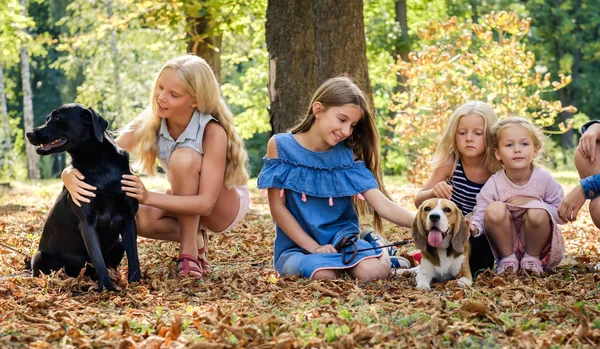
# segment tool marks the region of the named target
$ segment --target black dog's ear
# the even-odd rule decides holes
[[[90,107],[87,110],[90,114],[92,121],[93,128],[96,139],[101,143],[103,142],[104,137],[104,133],[108,127],[108,122],[97,113],[94,109]]]

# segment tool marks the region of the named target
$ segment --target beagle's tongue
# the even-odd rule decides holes
[[[439,230],[435,229],[432,229],[428,234],[428,244],[433,247],[437,247],[441,244],[443,239],[442,234]]]

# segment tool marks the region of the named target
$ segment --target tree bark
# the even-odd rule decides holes
[[[195,18],[189,17],[188,20],[189,31],[188,52],[193,53],[205,59],[212,69],[218,81],[220,82],[221,73],[220,49],[222,41],[222,33],[215,33],[210,26],[211,18],[204,16],[205,17]]]
[[[409,30],[407,16],[407,0],[395,0],[395,22],[399,24],[401,32],[396,42],[392,53],[392,57],[395,63],[400,59],[408,63],[411,44],[408,32]],[[408,87],[406,84],[407,77],[397,72],[396,77],[396,84],[393,89],[393,93],[394,95],[408,91]],[[393,130],[387,129],[385,133],[384,137],[388,139],[393,138],[394,134],[395,134]],[[384,146],[382,150],[382,157],[386,159],[390,148],[388,146]],[[389,111],[388,116],[392,121],[397,117],[396,112]]]
[[[25,134],[33,129],[33,125],[34,119],[32,97],[32,92],[30,80],[30,72],[28,50],[25,42],[20,50],[21,66],[21,72],[23,96],[23,108],[24,128]],[[25,142],[26,146],[27,170],[29,179],[40,179],[39,164],[39,156],[36,152],[35,147],[28,142]],[[27,13],[26,0],[20,0],[22,7],[22,13],[23,17],[27,17]],[[27,29],[22,30],[27,34]]]
[[[266,33],[267,48],[270,56],[269,67],[269,92],[270,102],[269,113],[273,133],[284,132],[296,124],[305,113],[312,94],[319,85],[329,78],[344,74],[350,75],[361,89],[365,91],[372,107],[372,91],[368,76],[362,0],[341,1],[337,0],[269,0],[267,10]]]
[[[268,89],[270,101],[269,113],[272,133],[281,133],[294,126],[306,111],[310,98],[316,87],[315,74],[315,32],[313,27],[312,6],[312,0],[269,0],[266,15],[266,41],[269,54],[269,84]]]
[[[121,71],[119,53],[117,45],[116,34],[115,30],[111,28],[110,33],[110,43],[112,55],[113,65],[113,83],[115,96],[120,96],[121,94],[120,87],[121,89],[120,80],[120,69]],[[120,98],[116,98],[114,107],[116,112],[114,121],[116,125],[121,125],[123,121]],[[107,9],[109,21],[113,17],[112,7],[112,0],[106,0]]]
[[[559,97],[563,107],[571,105],[576,102],[577,98],[576,93],[576,89],[572,83],[558,91]],[[571,72],[572,82],[578,81],[580,67],[582,59],[581,47],[576,47],[572,53],[573,60],[571,67]],[[562,149],[571,149],[575,147],[574,138],[574,130],[571,129],[560,135],[560,144]],[[559,38],[555,38],[555,49],[556,47],[555,58],[558,65],[562,58],[567,53]],[[571,14],[571,18],[577,19],[580,11],[581,11],[581,0],[573,1],[573,6]],[[568,112],[561,112],[559,115],[559,121],[566,123],[569,119],[573,118],[573,114]],[[575,24],[572,35],[577,36],[580,34],[580,23]],[[567,159],[565,159],[565,163],[567,163]]]
[[[2,124],[2,133],[3,137],[0,140],[0,148],[5,152],[12,150],[12,144],[10,128],[8,117],[7,104],[5,89],[3,67],[3,63],[0,58],[0,109]]]
[[[315,0],[312,4],[314,30],[315,34],[316,80],[317,87],[326,80],[341,74],[348,74],[355,80],[357,84],[367,95],[371,106],[373,106],[372,91],[369,80],[366,53],[366,43],[363,13],[363,0],[346,0],[342,2],[338,0]]]

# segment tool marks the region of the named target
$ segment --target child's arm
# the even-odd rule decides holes
[[[287,208],[285,204],[285,196],[280,196],[280,189],[274,188],[268,188],[268,199],[270,211],[273,218],[279,227],[284,231],[287,236],[295,242],[298,246],[311,253],[333,253],[337,252],[334,247],[330,244],[322,246],[306,233],[295,218]],[[278,158],[278,155],[275,138],[272,136],[268,143],[267,150],[267,158]]]
[[[567,223],[560,216],[558,213],[558,208],[560,205],[564,198],[564,193],[561,185],[548,173],[549,178],[547,182],[545,194],[543,201],[547,204],[548,208],[554,219],[558,224],[562,224]]]
[[[139,203],[159,208],[171,212],[181,214],[207,216],[211,213],[222,189],[225,178],[227,146],[227,135],[222,127],[215,122],[211,122],[206,125],[203,142],[204,152],[202,163],[202,168],[207,170],[202,170],[202,174],[200,177],[198,195],[168,195],[160,193],[148,191],[138,176],[132,175],[123,175],[123,190],[129,196],[137,199]],[[190,180],[197,178],[195,174],[190,176]]]
[[[362,194],[366,200],[377,213],[383,218],[401,227],[410,227],[414,219],[415,215],[389,199],[378,189],[370,189],[363,193]]]
[[[125,133],[120,134],[116,139],[115,141],[118,146],[123,149],[129,152],[131,152],[133,148],[134,134],[135,130],[132,130]]]
[[[477,203],[473,211],[473,215],[469,219],[470,223],[469,226],[471,233],[471,235],[476,237],[479,236],[485,232],[484,225],[484,215],[487,207],[490,203],[495,201],[499,201],[499,195],[497,195],[497,190],[495,181],[493,177],[491,177],[482,188],[480,192],[476,197]]]
[[[452,191],[452,187],[444,181],[452,174],[453,162],[447,162],[434,170],[431,176],[419,193],[415,197],[414,203],[417,208],[426,200],[432,198],[443,198],[450,199]]]

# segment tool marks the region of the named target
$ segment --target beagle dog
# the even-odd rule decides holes
[[[417,287],[426,290],[431,290],[430,284],[432,280],[445,281],[457,277],[459,286],[463,287],[472,285],[472,276],[469,264],[470,246],[469,241],[470,233],[464,217],[460,210],[454,203],[447,199],[431,198],[422,203],[412,225],[412,233],[415,244],[422,252],[422,260],[416,276]]]

